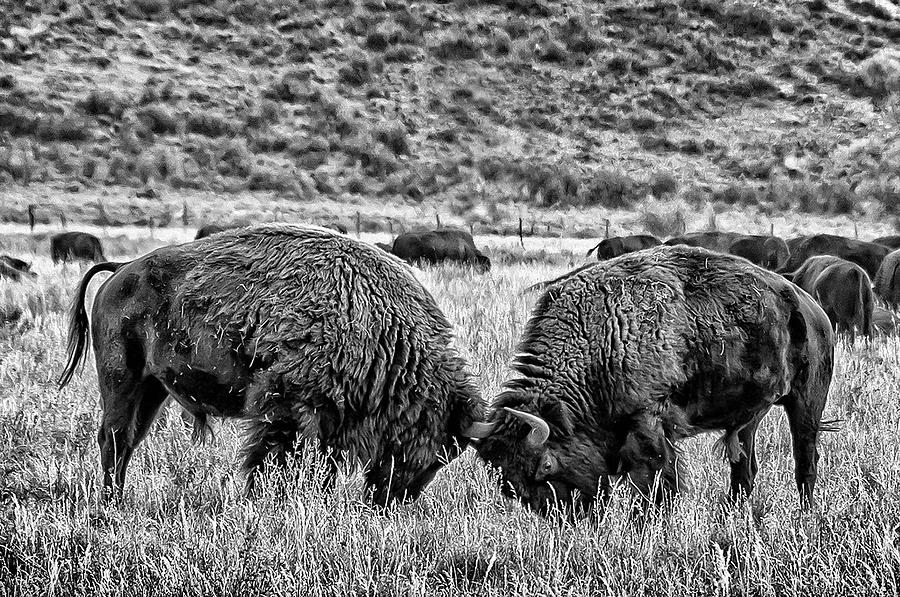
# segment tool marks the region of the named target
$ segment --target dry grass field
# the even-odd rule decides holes
[[[630,497],[618,489],[608,509],[573,523],[563,517],[540,518],[499,496],[496,476],[470,451],[444,469],[417,502],[382,511],[364,500],[359,471],[348,467],[333,490],[320,489],[321,463],[301,454],[286,472],[266,479],[259,497],[243,498],[237,464],[240,424],[218,422],[214,439],[195,447],[175,408],[168,408],[134,458],[124,498],[118,503],[102,503],[96,434],[99,412],[96,378],[92,363],[61,393],[54,382],[62,365],[70,294],[81,273],[78,267],[51,265],[42,244],[34,258],[38,279],[18,284],[0,280],[0,530],[0,595],[583,595],[895,595],[900,589],[900,399],[900,343],[895,337],[837,347],[837,368],[825,417],[843,419],[841,431],[823,436],[817,510],[803,513],[797,508],[788,428],[781,411],[772,411],[757,436],[761,468],[756,492],[748,504],[734,508],[724,504],[728,468],[709,436],[685,443],[689,488],[670,508],[641,522],[629,517]],[[455,326],[458,348],[469,361],[487,400],[497,391],[534,297],[522,294],[522,288],[581,263],[585,241],[526,240],[541,252],[541,262],[498,263],[487,276],[449,267],[417,273]],[[164,242],[147,238],[117,241],[110,258],[132,257]],[[493,256],[517,254],[514,241],[479,238]]]

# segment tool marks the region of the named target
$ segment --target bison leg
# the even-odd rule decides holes
[[[127,468],[134,450],[148,433],[160,407],[166,399],[167,393],[164,387],[154,378],[146,378],[135,382],[130,373],[104,377],[116,379],[118,383],[112,384],[101,383],[101,397],[103,408],[103,415],[98,439],[104,476],[103,483],[105,488],[110,489],[115,488],[121,494]]]
[[[755,480],[758,470],[758,463],[755,451],[755,436],[761,417],[758,417],[738,431],[736,435],[737,443],[735,447],[737,454],[728,454],[731,468],[730,485],[730,496],[733,502],[737,502],[744,498],[749,497],[753,490]]]
[[[252,491],[255,485],[255,478],[265,466],[267,457],[271,455],[273,466],[282,467],[286,464],[288,455],[293,453],[295,444],[298,438],[298,430],[296,422],[290,418],[285,417],[267,421],[266,419],[253,420],[248,426],[246,443],[243,452],[244,461],[243,467],[246,477],[245,489],[248,493]]]
[[[787,397],[782,403],[785,408],[792,437],[793,449],[795,464],[795,478],[802,507],[812,505],[814,489],[817,477],[817,465],[819,457],[817,446],[824,400],[819,403],[804,396],[793,394]]]

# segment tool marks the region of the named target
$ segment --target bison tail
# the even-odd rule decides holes
[[[85,273],[76,291],[71,310],[67,349],[67,362],[58,379],[58,388],[62,389],[70,382],[77,368],[83,361],[86,350],[90,344],[88,315],[84,303],[88,284],[94,275],[102,271],[115,272],[125,263],[106,262],[94,265]]]
[[[585,257],[589,257],[599,248],[600,244],[598,243],[588,250]]]

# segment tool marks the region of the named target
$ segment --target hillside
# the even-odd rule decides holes
[[[291,0],[93,0],[78,3],[59,0],[4,1],[0,19],[0,184],[11,195],[39,188],[39,196],[62,196],[72,219],[117,224],[145,222],[151,209],[109,210],[84,198],[105,188],[115,189],[110,200],[138,193],[150,207],[161,196],[199,192],[255,194],[286,203],[365,201],[388,205],[427,203],[478,226],[497,227],[499,206],[627,208],[648,197],[677,199],[685,205],[755,205],[763,213],[794,211],[850,214],[880,221],[900,212],[900,52],[900,8],[886,0],[825,0],[721,3],[715,0],[507,1]],[[5,203],[3,219],[23,222],[25,205]],[[179,216],[168,207],[149,216],[163,226]]]

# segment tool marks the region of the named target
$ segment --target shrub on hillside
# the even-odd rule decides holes
[[[480,40],[469,32],[457,28],[452,30],[438,33],[429,44],[429,48],[432,54],[439,59],[448,60],[481,59],[483,52],[483,46]]]
[[[683,213],[678,209],[664,211],[654,211],[646,210],[642,212],[638,220],[640,224],[646,232],[661,239],[664,239],[683,234],[686,230],[686,223]]]
[[[188,115],[185,124],[186,131],[203,135],[209,137],[234,136],[241,130],[241,126],[237,121],[225,118],[223,115],[214,112],[198,111]]]
[[[94,89],[80,102],[80,107],[86,114],[94,116],[107,116],[117,119],[121,118],[124,111],[127,107],[127,103],[111,90]]]
[[[878,97],[885,97],[891,94],[900,93],[900,52],[893,50],[882,50],[860,64],[859,73],[861,81],[872,94]]]
[[[585,190],[583,198],[584,204],[594,206],[598,205],[604,207],[613,209],[630,207],[645,196],[646,188],[628,175],[622,173],[604,170],[599,170],[591,174],[585,184]]]
[[[357,52],[348,56],[348,63],[338,69],[338,80],[343,83],[351,86],[358,87],[371,81],[373,74],[381,71],[383,67],[379,60],[372,59],[362,52]]]
[[[170,108],[161,104],[151,104],[141,108],[135,113],[139,120],[151,131],[156,134],[164,135],[177,133],[179,128],[178,121]]]

